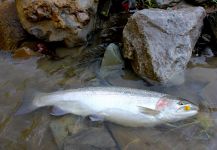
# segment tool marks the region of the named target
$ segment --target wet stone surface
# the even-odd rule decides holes
[[[49,115],[49,108],[42,108],[32,113],[20,116],[15,116],[14,114],[21,104],[24,92],[28,89],[33,88],[45,92],[53,91],[86,86],[93,86],[106,85],[97,76],[95,72],[100,69],[100,63],[102,59],[97,55],[89,55],[84,48],[76,49],[79,53],[74,53],[73,49],[62,49],[57,52],[59,56],[64,56],[62,60],[56,61],[50,60],[45,57],[38,58],[34,57],[26,60],[18,59],[14,59],[7,53],[0,53],[0,145],[0,149],[24,150],[31,149],[51,150],[59,149],[63,149],[67,150],[72,149],[78,150],[87,149],[95,150],[102,149],[124,149],[128,150],[135,149],[144,149],[151,150],[155,149],[162,150],[174,149],[179,150],[187,149],[208,150],[215,150],[217,147],[216,143],[217,137],[216,131],[217,129],[217,113],[209,111],[199,113],[196,117],[180,122],[149,128],[129,128],[106,122],[98,124],[93,124],[78,116],[68,115],[61,117],[56,117]],[[151,86],[139,78],[130,70],[126,68],[113,72],[106,76],[105,80],[115,86],[124,86],[157,91],[185,98],[196,104],[202,103],[210,105],[216,104],[217,95],[215,95],[216,90],[217,68],[217,59],[214,57],[206,60],[206,65],[190,65],[185,74],[185,83],[175,86]],[[84,63],[81,66],[76,64],[81,56],[91,56],[93,61],[90,63]]]

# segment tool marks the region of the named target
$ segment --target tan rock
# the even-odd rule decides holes
[[[38,38],[43,39],[50,42],[53,41],[65,41],[66,45],[70,47],[79,45],[84,43],[87,39],[87,35],[93,30],[98,1],[94,0],[35,0],[30,1],[28,0],[17,0],[16,3],[17,8],[20,20],[24,28],[31,34]]]
[[[14,58],[23,58],[21,59],[25,58],[23,59],[30,58],[31,56],[35,56],[37,54],[29,48],[27,47],[23,47],[18,49],[14,52],[13,57]]]

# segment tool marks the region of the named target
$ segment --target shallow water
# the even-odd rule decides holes
[[[0,53],[0,140],[0,149],[20,150],[31,149],[40,149],[44,150],[53,149],[91,149],[95,150],[102,149],[123,149],[127,150],[134,149],[147,149],[169,150],[167,149],[180,150],[196,149],[199,150],[217,150],[217,112],[211,112],[207,109],[206,111],[200,113],[197,117],[171,124],[150,128],[129,128],[110,123],[92,123],[84,119],[77,116],[71,115],[60,117],[54,117],[49,115],[49,109],[42,109],[26,115],[20,116],[14,116],[14,114],[21,103],[24,92],[29,89],[35,89],[46,92],[86,86],[93,86],[110,84],[117,86],[122,86],[153,90],[185,98],[197,104],[202,103],[207,107],[217,107],[217,98],[216,94],[217,86],[217,58],[211,58],[202,65],[190,65],[185,74],[185,81],[183,84],[174,86],[151,86],[136,76],[129,70],[114,70],[104,78],[104,80],[97,78],[97,73],[100,59],[94,62],[81,65],[77,64],[79,56],[83,50],[73,49],[60,49],[57,53],[65,58],[58,61],[53,61],[44,57],[40,58],[34,57],[27,60],[18,59],[14,61],[8,53]]]

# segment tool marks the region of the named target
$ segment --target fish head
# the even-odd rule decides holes
[[[190,117],[194,116],[198,113],[199,109],[199,107],[188,101],[183,99],[176,98],[174,101],[174,99],[170,101],[170,104],[166,107],[165,108],[163,111],[163,117],[168,121],[177,121],[189,118]]]

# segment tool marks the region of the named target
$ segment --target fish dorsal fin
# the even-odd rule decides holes
[[[141,113],[154,116],[159,114],[160,112],[160,111],[152,109],[146,107],[138,106],[139,110]]]
[[[50,114],[56,116],[61,116],[67,114],[69,114],[69,112],[67,112],[58,107],[54,106],[53,106],[51,111]]]

